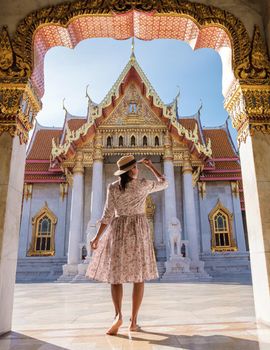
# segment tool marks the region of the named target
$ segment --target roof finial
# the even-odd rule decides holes
[[[176,86],[178,91],[176,97],[175,95],[175,99],[177,102],[180,96],[180,86],[178,85]]]
[[[91,100],[91,99],[89,95],[88,90],[89,84],[87,84],[86,89],[86,96],[84,97],[87,97],[90,102]]]
[[[132,37],[131,52],[130,59],[133,60],[135,59],[135,44],[134,37]]]
[[[200,105],[198,109],[199,114],[201,110],[203,106],[203,104],[202,99],[200,97]]]
[[[65,102],[65,98],[64,97],[62,103],[63,107],[62,105],[63,111],[64,109],[67,114],[67,110],[64,103]]]

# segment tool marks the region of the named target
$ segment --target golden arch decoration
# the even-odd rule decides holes
[[[261,52],[261,57],[252,45],[246,29],[242,22],[236,17],[227,11],[211,6],[186,1],[168,0],[162,2],[158,2],[153,0],[137,1],[123,1],[119,2],[111,0],[105,2],[100,0],[90,1],[79,0],[74,2],[60,4],[40,9],[31,13],[22,20],[18,25],[13,39],[9,42],[6,27],[2,31],[1,47],[5,42],[5,59],[1,60],[0,69],[0,77],[8,76],[20,79],[29,78],[33,72],[34,66],[34,60],[33,47],[34,37],[40,28],[47,26],[55,26],[57,30],[67,28],[76,20],[81,17],[90,16],[106,16],[113,19],[114,14],[131,14],[132,19],[135,15],[142,16],[146,13],[151,13],[152,16],[181,16],[190,19],[200,30],[209,27],[214,27],[223,29],[229,37],[232,50],[232,65],[236,78],[243,79],[250,77],[257,80],[257,83],[270,77],[270,70],[266,52]],[[141,37],[134,32],[134,27],[131,27],[129,32],[124,33],[125,38],[133,36]],[[256,52],[257,57],[263,64],[259,64],[256,60],[251,58],[252,50]],[[260,36],[257,27],[255,37]],[[184,40],[183,38],[178,37],[176,38]],[[11,54],[13,50],[14,55]]]
[[[46,201],[45,204],[39,211],[32,219],[32,240],[28,251],[26,256],[51,256],[55,254],[55,227],[57,222],[57,218],[53,212],[49,209]],[[45,230],[41,227],[45,219]]]
[[[209,219],[212,235],[211,244],[211,248],[213,252],[226,251],[237,251],[237,248],[235,240],[233,236],[233,215],[227,208],[223,206],[219,199],[216,205],[209,214]]]

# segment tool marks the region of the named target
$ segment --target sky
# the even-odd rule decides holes
[[[45,92],[42,99],[43,107],[36,117],[41,125],[61,127],[65,116],[63,108],[63,98],[65,107],[73,116],[85,116],[87,109],[86,86],[89,85],[88,93],[97,104],[103,99],[123,70],[129,59],[131,51],[131,39],[125,40],[119,40],[103,38],[97,39],[88,39],[81,42],[73,49],[62,47],[54,47],[46,53],[44,62]],[[135,39],[135,57],[154,88],[165,104],[172,101],[180,89],[180,96],[178,104],[178,112],[180,116],[190,116],[196,113],[202,103],[201,118],[202,126],[218,126],[224,124],[228,115],[223,106],[222,83],[222,66],[219,54],[211,49],[199,49],[194,51],[187,43],[172,39],[160,39],[149,41]],[[235,140],[235,133],[233,129],[233,137]],[[229,121],[230,128],[232,131],[231,123]]]

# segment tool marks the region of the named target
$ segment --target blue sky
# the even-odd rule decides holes
[[[87,101],[85,94],[86,87],[89,83],[88,91],[91,97],[96,103],[100,102],[110,89],[129,60],[131,49],[131,39],[125,40],[102,39],[89,39],[81,42],[73,49],[62,47],[56,47],[49,50],[46,55],[44,64],[45,84],[45,93],[42,99],[43,109],[39,112],[37,119],[42,125],[55,126],[62,126],[64,118],[64,111],[62,107],[63,98],[65,98],[65,106],[70,113],[76,116],[86,115]],[[179,116],[189,116],[196,113],[202,101],[201,119],[203,126],[217,126],[223,124],[227,117],[227,113],[224,109],[223,104],[224,99],[221,89],[222,68],[219,54],[212,49],[201,49],[193,51],[189,45],[178,40],[168,39],[145,41],[135,39],[135,54],[138,62],[164,103],[172,102],[180,87]]]

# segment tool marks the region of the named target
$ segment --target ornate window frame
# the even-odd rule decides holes
[[[220,200],[219,199],[216,205],[211,211],[208,216],[210,224],[211,232],[211,248],[212,252],[234,251],[238,251],[234,237],[233,230],[233,214],[224,206],[222,204]],[[226,222],[227,230],[222,232],[217,232],[215,226],[215,217],[216,217],[218,213],[222,213],[225,217]],[[229,244],[227,245],[217,245],[216,240],[216,234],[222,234],[227,233],[228,235]]]
[[[57,218],[55,214],[48,208],[48,205],[46,201],[45,204],[32,219],[32,239],[28,252],[27,251],[27,256],[51,256],[55,255],[55,227],[57,222]],[[36,250],[36,246],[38,237],[39,237],[38,233],[39,225],[40,221],[45,217],[48,217],[51,221],[51,229],[50,234],[49,236],[51,241],[50,244],[50,250]]]

